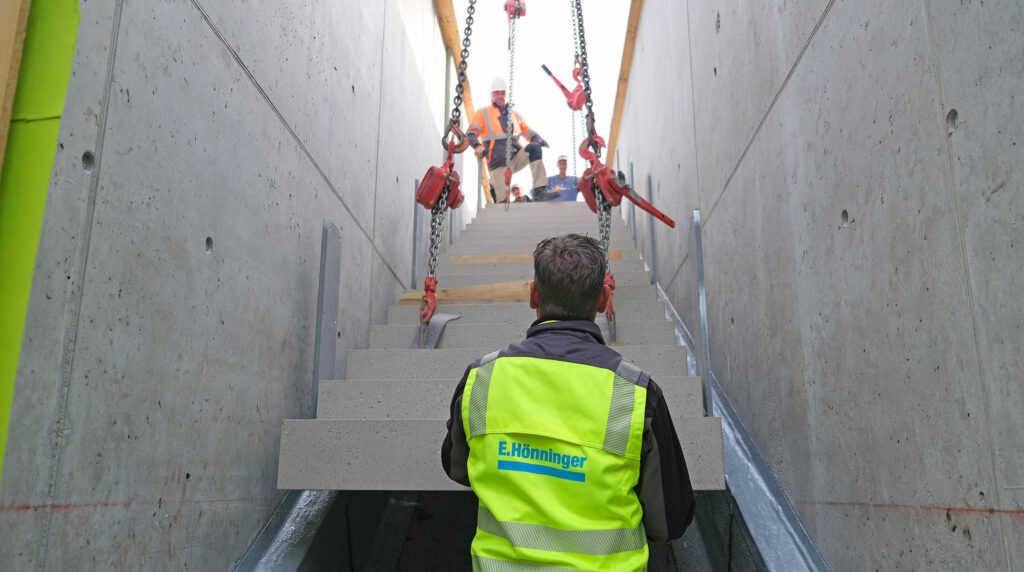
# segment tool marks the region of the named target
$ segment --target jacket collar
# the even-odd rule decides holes
[[[605,341],[599,327],[593,321],[585,320],[551,320],[542,318],[535,321],[527,331],[527,339],[540,334],[551,332],[559,332],[574,333],[579,337],[586,337],[599,344],[605,345]]]

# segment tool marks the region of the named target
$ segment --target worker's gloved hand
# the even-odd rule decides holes
[[[484,147],[481,143],[481,145],[479,145],[474,149],[474,153],[477,158],[482,158],[482,157],[484,153]]]

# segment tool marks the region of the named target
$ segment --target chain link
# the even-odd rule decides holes
[[[587,109],[586,120],[587,136],[592,138],[595,134],[595,120],[593,109],[593,103],[591,93],[589,68],[587,54],[584,23],[581,0],[574,0],[575,4],[576,18],[575,22],[579,33],[579,44],[580,58],[582,73],[582,83],[584,87],[585,100]],[[598,157],[600,157],[600,147],[593,145],[594,150]]]
[[[428,276],[434,276],[437,268],[444,221],[446,217],[444,216],[445,206],[449,190],[447,184],[442,190],[441,194],[437,202],[431,209],[431,229],[428,265]]]
[[[505,168],[511,170],[512,164],[512,152],[515,126],[514,122],[513,101],[512,103],[514,80],[515,58],[516,22],[519,17],[511,17],[509,31],[509,69],[506,104],[507,122],[507,126],[505,156]],[[511,183],[506,183],[506,196],[508,200],[505,204],[505,211],[509,209],[512,198],[510,194]]]
[[[453,101],[453,107],[450,120],[453,125],[460,125],[464,88],[467,82],[467,77],[466,73],[467,65],[467,60],[469,55],[470,39],[472,32],[472,26],[474,22],[475,6],[476,0],[470,0],[467,9],[466,25],[464,29],[464,36],[462,41],[461,58],[458,68],[458,84],[456,88],[456,94]]]
[[[575,12],[575,0],[570,0],[570,11],[573,22],[574,58],[574,68],[575,66],[575,61],[580,60],[580,50],[579,31],[578,24]],[[578,117],[578,110],[571,110],[572,142],[573,176],[578,176],[577,161],[578,150],[577,152],[576,125]]]
[[[609,261],[610,233],[611,231],[611,213],[612,207],[598,189],[595,194],[598,218],[598,222],[600,242],[604,254],[606,271],[610,270]]]
[[[458,81],[450,118],[450,125],[460,126],[463,95],[467,79],[466,71],[474,19],[476,0],[468,0],[466,23],[463,33],[462,48],[460,52],[461,60],[458,66]],[[444,223],[444,213],[450,188],[446,182],[442,190],[439,199],[431,209],[431,228],[428,267],[428,276],[434,276],[437,268]]]

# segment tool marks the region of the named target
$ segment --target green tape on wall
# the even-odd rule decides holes
[[[18,362],[48,188],[72,63],[80,15],[77,0],[48,0],[33,2],[30,10],[11,122],[0,180],[0,305],[0,437],[0,485],[2,474]]]

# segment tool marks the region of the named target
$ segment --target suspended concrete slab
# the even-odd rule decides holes
[[[437,312],[461,315],[459,319],[451,324],[484,323],[510,323],[520,325],[520,337],[525,337],[526,330],[531,323],[536,320],[536,311],[530,308],[526,300],[506,303],[439,305]],[[622,321],[657,321],[666,319],[664,303],[654,300],[622,300],[616,299],[614,305],[617,317]],[[414,325],[419,323],[419,306],[391,306],[388,311],[388,325]],[[660,344],[665,344],[672,340],[663,340]]]
[[[346,378],[350,380],[392,379],[451,379],[460,378],[469,364],[475,360],[498,348],[480,349],[462,348],[458,349],[432,349],[352,350],[348,352]],[[677,377],[687,372],[687,352],[685,347],[664,345],[666,346],[626,346],[612,348],[633,364],[648,372],[657,380],[663,377]]]
[[[533,269],[525,272],[499,274],[495,273],[480,273],[472,274],[468,273],[458,274],[436,274],[439,286],[443,284],[445,288],[458,288],[516,281],[529,281],[533,279]],[[616,285],[616,294],[618,291],[618,287],[626,285],[650,285],[650,273],[642,272],[625,272],[613,273]],[[417,284],[422,284],[426,276],[417,276]]]
[[[446,430],[444,420],[347,420],[315,419],[311,420],[285,420],[282,431],[278,479],[278,487],[284,489],[377,490],[416,490],[421,491],[466,490],[447,478],[441,466],[440,449]],[[673,422],[687,463],[694,490],[724,490],[724,472],[720,418],[675,418]]]
[[[423,379],[403,380],[386,379],[368,380],[325,380],[320,382],[317,406],[317,419],[383,420],[392,419],[447,420],[452,396],[460,377],[443,380],[427,380]],[[662,388],[667,406],[674,417],[703,417],[701,379],[696,377],[665,377],[657,380],[658,385]]]
[[[470,274],[522,274],[532,278],[534,270],[532,259],[523,261],[495,262],[462,263],[458,264],[446,261],[440,261],[436,270],[436,274],[439,278],[451,275]],[[615,274],[627,272],[646,272],[643,262],[639,259],[623,260],[609,261],[610,271]]]
[[[465,324],[458,320],[447,325],[438,340],[436,348],[464,348],[497,349],[522,340],[525,336],[524,324],[512,322],[503,324],[488,323]],[[615,345],[631,346],[664,344],[672,340],[674,336],[672,323],[663,320],[652,322],[624,321],[617,320]],[[407,349],[416,335],[419,325],[387,325],[371,327],[369,348],[374,349]]]

